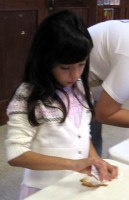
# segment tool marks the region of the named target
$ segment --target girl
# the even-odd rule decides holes
[[[8,132],[6,142],[7,155],[9,164],[15,166],[26,168],[23,179],[21,189],[20,199],[23,199],[40,189],[54,183],[73,171],[90,173],[91,166],[95,165],[98,170],[99,174],[101,180],[105,179],[110,180],[117,176],[117,168],[102,160],[95,151],[90,141],[90,127],[91,115],[94,113],[88,84],[89,62],[89,55],[93,46],[91,38],[83,22],[78,15],[69,10],[64,10],[51,15],[42,21],[36,33],[28,56],[23,81],[17,90],[13,98],[9,104],[7,111],[9,117],[8,126]]]

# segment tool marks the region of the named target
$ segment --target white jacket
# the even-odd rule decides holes
[[[41,154],[53,156],[57,156],[65,158],[74,159],[79,159],[88,157],[90,141],[90,126],[91,114],[88,108],[83,108],[80,126],[79,128],[76,128],[74,124],[67,118],[63,124],[59,124],[55,119],[61,116],[61,111],[55,113],[51,112],[47,112],[46,108],[41,104],[42,111],[46,116],[46,118],[42,124],[37,127],[33,127],[29,124],[26,113],[14,113],[9,115],[8,128],[8,132],[7,137],[5,142],[6,146],[8,161],[20,155],[25,152],[29,151],[33,151]],[[25,169],[24,177],[23,179],[23,183],[28,186],[38,188],[43,188],[49,185],[54,183],[68,174],[72,171],[62,170],[55,170],[57,171],[52,170],[46,171],[48,170],[41,171],[35,170]],[[24,107],[22,102],[20,102],[21,107]],[[10,106],[11,108],[11,103]]]

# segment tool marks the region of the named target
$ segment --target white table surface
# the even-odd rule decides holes
[[[125,139],[127,140],[124,140],[121,142],[115,145],[110,148],[109,149],[109,158],[129,165],[129,151],[128,153],[129,149],[129,139]]]
[[[109,162],[119,167],[119,174],[120,174],[119,178],[112,180],[114,181],[108,182],[108,186],[105,187],[91,188],[81,185],[80,179],[84,177],[86,175],[75,172],[74,172],[70,175],[64,178],[58,182],[54,185],[52,185],[36,193],[25,199],[26,200],[129,200],[129,165],[124,164],[114,160],[106,159]]]

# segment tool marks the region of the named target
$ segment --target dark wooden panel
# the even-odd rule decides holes
[[[5,124],[8,119],[7,115],[6,114],[6,109],[8,102],[8,100],[3,100],[5,101],[0,101],[0,125],[1,125]]]
[[[40,22],[48,13],[46,2],[46,0],[0,0],[0,34],[1,32],[0,41],[0,62],[1,60],[0,69],[0,84],[1,88],[0,97],[0,125],[5,124],[7,120],[6,111],[7,105],[10,98],[14,90],[19,84],[22,78],[22,74],[23,74],[26,57],[27,56],[30,45],[32,39],[37,26]]]
[[[89,4],[90,0],[55,0],[54,2],[55,6],[56,6],[60,7],[58,6],[63,7],[74,7],[72,6],[77,7],[78,7],[81,6],[79,7],[85,6],[83,7],[88,6],[89,6],[90,2]]]
[[[87,26],[88,26],[89,20],[89,10],[86,6],[86,9],[85,7],[83,8],[73,8],[74,11],[81,16],[81,17],[84,21],[86,25]]]
[[[44,17],[48,15],[48,12],[46,8],[47,8],[47,1],[49,0],[0,0],[0,10],[26,10],[30,9],[31,10],[37,10],[38,12],[38,21],[40,22]]]
[[[66,0],[56,0],[54,1],[50,0],[50,1],[48,0],[48,4],[47,4],[49,12],[49,13],[64,9],[64,8],[68,8],[73,10],[79,14],[83,19],[86,25],[87,26],[88,26],[92,25],[96,23],[96,0],[86,0],[88,1],[84,0],[70,0],[72,1]]]
[[[120,12],[120,8],[115,8],[114,11],[114,19],[120,19],[121,17]]]
[[[0,111],[6,110],[5,106],[7,101],[16,87],[20,83],[24,69],[25,62],[28,50],[34,33],[38,23],[37,12],[37,11],[28,10],[25,11],[1,11],[0,14],[0,31],[1,35],[0,40],[0,59],[1,63],[0,68],[0,83],[1,87],[0,98]],[[0,116],[0,119],[4,118]],[[3,116],[3,112],[2,112],[2,116]]]
[[[1,11],[0,14],[0,31],[1,35],[0,40],[0,58],[1,64],[0,69],[0,84],[5,87],[1,87],[0,100],[7,99],[10,95],[12,91],[19,83],[22,77],[23,69],[24,69],[24,65],[29,46],[34,33],[37,26],[37,12],[35,11]]]

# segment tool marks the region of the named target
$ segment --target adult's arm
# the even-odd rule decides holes
[[[96,119],[102,123],[104,124],[113,125],[120,127],[124,127],[129,128],[129,110],[126,109],[121,106],[123,105],[115,101],[104,89],[101,94],[98,103],[97,101],[96,110]]]

